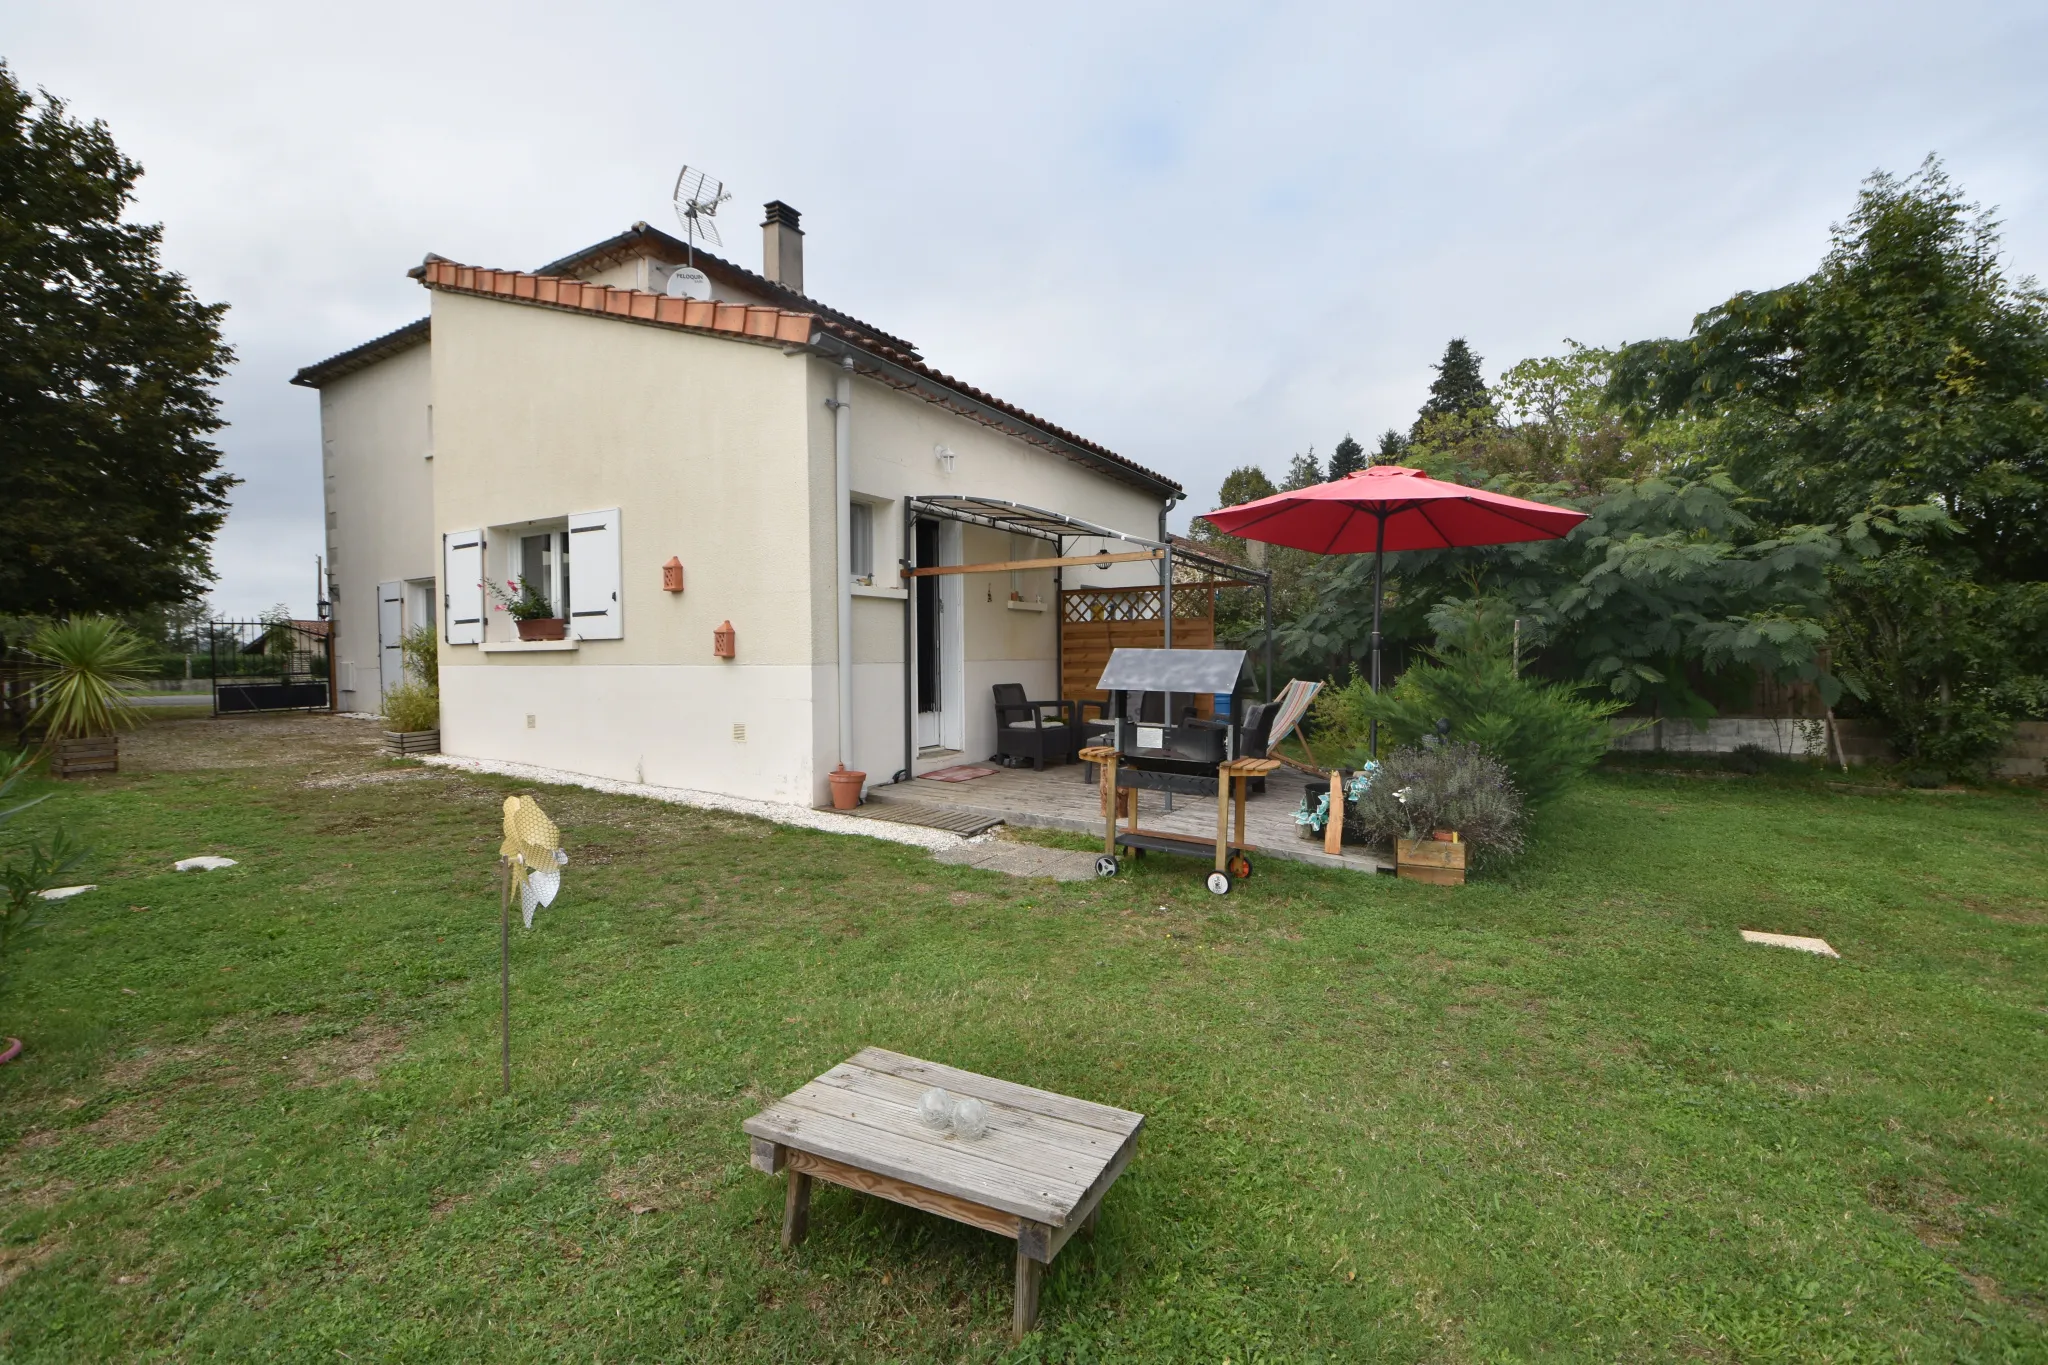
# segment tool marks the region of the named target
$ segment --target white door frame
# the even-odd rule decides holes
[[[950,574],[939,576],[941,682],[940,739],[943,747],[954,750],[964,749],[966,693],[964,670],[965,575]],[[939,563],[945,565],[963,564],[963,524],[952,519],[941,520],[938,535]]]

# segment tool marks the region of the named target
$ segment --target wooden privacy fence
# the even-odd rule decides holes
[[[1061,623],[1060,648],[1060,694],[1063,698],[1106,700],[1108,694],[1095,686],[1114,648],[1161,648],[1165,644],[1159,585],[1135,587],[1072,589],[1060,593]],[[1173,647],[1205,650],[1215,648],[1215,586],[1176,583],[1173,598]],[[1197,713],[1206,716],[1210,711],[1210,698],[1198,698]]]

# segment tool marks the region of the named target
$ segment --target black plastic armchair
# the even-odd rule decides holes
[[[1073,733],[1066,721],[1066,704],[1061,701],[1028,701],[1024,688],[1018,684],[995,684],[993,689],[997,726],[997,751],[994,757],[1007,766],[1015,766],[1028,760],[1036,770],[1042,771],[1048,761],[1069,762],[1073,752]],[[1049,722],[1046,716],[1048,710],[1054,714]]]

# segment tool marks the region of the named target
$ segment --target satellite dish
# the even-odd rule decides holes
[[[676,179],[672,199],[686,243],[690,266],[694,266],[694,246],[699,239],[715,247],[723,247],[715,222],[717,207],[731,197],[720,181],[704,172],[684,165]]]
[[[690,299],[703,301],[711,299],[711,282],[703,271],[687,266],[675,266],[669,273],[665,290],[669,297]]]

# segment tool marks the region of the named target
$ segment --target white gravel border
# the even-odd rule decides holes
[[[544,784],[577,786],[606,793],[638,797],[697,808],[752,816],[779,824],[883,840],[938,851],[991,840],[993,833],[971,840],[946,831],[853,817],[791,804],[748,799],[690,789],[636,783],[511,762],[478,759],[441,754],[408,755],[420,763],[443,768],[513,777]]]

